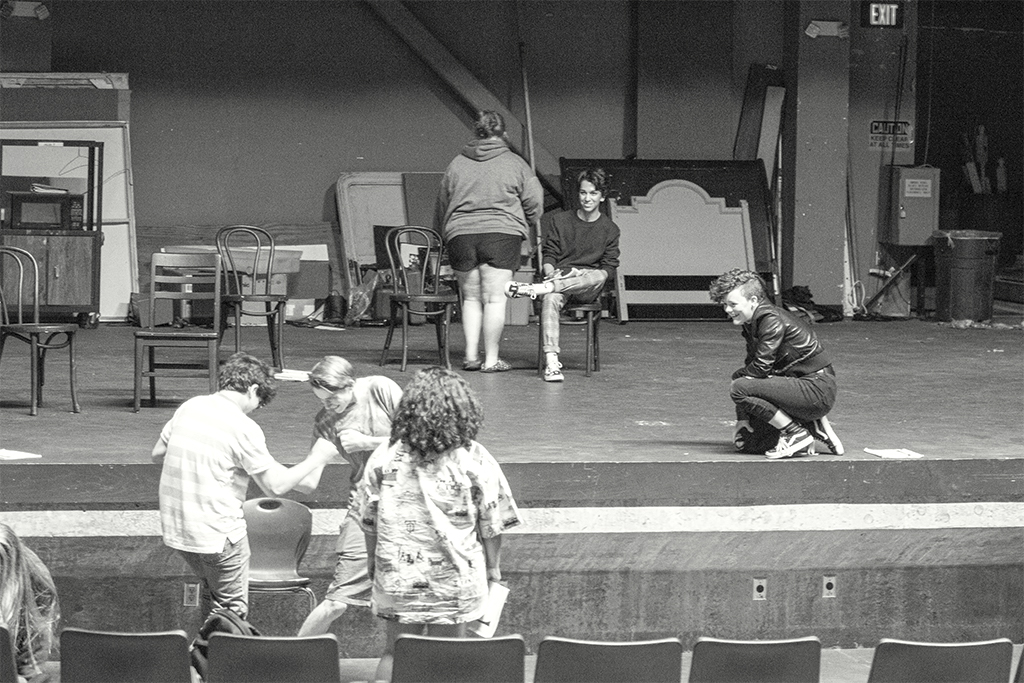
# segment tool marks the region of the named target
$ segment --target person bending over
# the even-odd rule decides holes
[[[559,316],[566,305],[591,302],[597,299],[609,278],[614,278],[619,261],[619,227],[599,210],[607,190],[607,176],[601,168],[589,168],[577,175],[579,209],[545,216],[542,248],[544,281],[537,284],[509,282],[505,294],[511,298],[541,296],[542,347],[545,354],[544,381],[559,382],[564,379],[559,360]]]
[[[333,443],[319,438],[303,461],[287,468],[270,455],[262,429],[248,414],[270,402],[276,392],[269,365],[245,353],[236,353],[220,368],[218,393],[190,398],[180,406],[162,430],[152,452],[153,462],[162,466],[159,488],[159,510],[164,544],[178,551],[201,580],[204,618],[214,609],[229,608],[245,619],[248,613],[248,575],[250,552],[242,509],[251,476],[267,496],[280,496],[293,489],[307,494],[315,488],[324,466],[339,454]]]
[[[351,466],[348,496],[348,512],[342,521],[336,546],[337,560],[333,579],[323,600],[304,621],[297,635],[308,636],[326,633],[332,622],[344,614],[350,605],[369,607],[371,584],[367,571],[367,556],[364,536],[356,518],[353,504],[355,487],[361,479],[367,459],[380,444],[387,442],[391,432],[393,415],[402,396],[401,388],[392,380],[383,376],[355,378],[351,363],[338,356],[326,356],[314,366],[308,377],[313,393],[324,405],[314,418],[314,441],[323,438],[334,444]]]
[[[843,455],[844,449],[826,416],[835,403],[837,387],[832,361],[808,324],[768,301],[765,284],[758,274],[746,270],[734,269],[713,280],[709,290],[711,299],[722,306],[734,325],[741,325],[746,343],[746,365],[733,373],[730,395],[736,406],[737,419],[734,440],[737,451],[749,453],[764,453],[770,459],[789,458],[810,447],[812,453],[815,439],[822,441],[835,455]]]
[[[370,455],[357,494],[358,517],[366,537],[374,614],[387,622],[386,648],[377,669],[376,680],[390,680],[396,637],[403,632],[447,637],[466,637],[466,624],[482,617],[490,582],[501,581],[500,554],[502,532],[520,523],[519,513],[506,479],[494,457],[474,439],[482,423],[482,407],[463,377],[445,368],[433,367],[418,372],[407,385],[393,422],[390,442]]]

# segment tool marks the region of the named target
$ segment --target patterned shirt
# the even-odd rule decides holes
[[[484,447],[474,441],[469,448],[458,448],[432,462],[419,464],[402,444],[382,445],[370,456],[355,500],[363,532],[377,535],[373,601],[374,614],[406,623],[457,624],[481,617],[488,588],[485,557],[481,538],[491,538],[520,523],[519,512],[507,482],[497,462]]]
[[[191,398],[182,404],[163,428],[156,449],[163,447],[164,455],[159,491],[160,516],[164,542],[171,548],[193,553],[218,553],[224,550],[225,540],[236,542],[246,535],[246,527],[242,512],[251,474],[263,472],[276,462],[268,451],[262,429],[235,404],[219,393]]]

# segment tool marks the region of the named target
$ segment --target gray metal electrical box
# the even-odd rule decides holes
[[[887,225],[882,226],[879,241],[884,243],[909,246],[923,246],[928,245],[933,232],[939,229],[940,168],[930,167],[890,166],[890,211]]]

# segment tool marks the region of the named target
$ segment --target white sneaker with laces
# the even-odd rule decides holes
[[[842,443],[832,427],[827,417],[823,416],[809,425],[814,438],[825,444],[831,451],[834,455],[843,455],[845,451]]]
[[[780,435],[778,443],[775,448],[770,450],[765,454],[768,459],[779,459],[792,457],[804,449],[813,446],[814,438],[805,428],[795,423],[786,429]]]
[[[561,372],[562,364],[558,362],[546,365],[543,375],[544,382],[560,382],[564,381],[564,374]]]

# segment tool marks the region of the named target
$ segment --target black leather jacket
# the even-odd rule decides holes
[[[830,359],[808,324],[784,310],[766,302],[762,302],[756,308],[750,321],[742,326],[747,348],[746,365],[737,375],[758,378],[773,376],[799,377],[813,373],[831,365]]]

